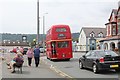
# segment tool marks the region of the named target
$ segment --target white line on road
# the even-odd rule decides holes
[[[41,61],[45,63],[45,64],[51,66],[49,68],[54,71],[58,74],[66,78],[74,78],[72,77],[58,69],[53,65],[49,63],[46,62],[48,61],[45,61],[42,57]]]

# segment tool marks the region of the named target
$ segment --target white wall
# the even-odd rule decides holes
[[[84,31],[82,30],[79,36],[79,46],[78,51],[86,51],[86,36]]]

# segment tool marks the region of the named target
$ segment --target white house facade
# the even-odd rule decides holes
[[[79,39],[78,43],[79,42],[77,45],[77,51],[86,52],[90,50],[94,50],[98,47],[96,46],[100,46],[99,40],[105,37],[106,33],[105,34],[106,29],[104,28],[99,28],[93,27],[95,28],[91,27],[93,28],[89,27],[83,27],[80,32]]]

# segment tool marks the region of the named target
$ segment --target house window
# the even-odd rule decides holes
[[[90,32],[90,37],[94,37],[95,36],[93,32],[91,34]]]
[[[103,37],[103,33],[101,31],[98,35],[98,37]]]
[[[107,31],[107,35],[105,36],[108,36],[108,25],[106,25]]]
[[[100,37],[100,33],[99,32],[98,37]]]
[[[94,34],[90,34],[92,35],[93,38],[94,36]]]
[[[91,33],[90,36],[91,38]]]
[[[118,34],[120,34],[120,21],[118,24]]]
[[[113,27],[112,35],[116,35],[116,25],[114,23],[112,27]]]

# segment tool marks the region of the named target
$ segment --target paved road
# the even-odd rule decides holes
[[[16,68],[16,73],[10,73],[10,72],[7,68],[6,61],[3,61],[2,66],[2,78],[63,78],[57,74],[48,67],[50,66],[47,66],[43,63],[41,62],[39,67],[37,68],[35,67],[34,62],[33,60],[32,67],[28,67],[27,64],[27,59],[25,55],[24,57],[25,61],[23,65],[23,73],[21,74],[20,72],[19,74]],[[9,57],[14,55],[12,54],[7,55],[9,54],[6,55],[5,53],[5,57],[9,58],[6,60],[10,59],[9,60],[11,59],[11,57]]]
[[[91,71],[93,70],[85,69],[82,70],[78,68],[80,67],[77,65],[79,65],[78,61],[80,56],[81,56],[85,53],[74,53],[74,58],[69,61],[58,61],[54,62],[47,59],[46,58],[46,57],[43,58],[44,62],[50,65],[51,64],[53,66],[55,66],[53,67],[63,72],[73,78],[118,78],[120,74],[120,73],[116,73],[115,71],[111,71],[105,72],[104,71],[100,74],[95,74]]]

